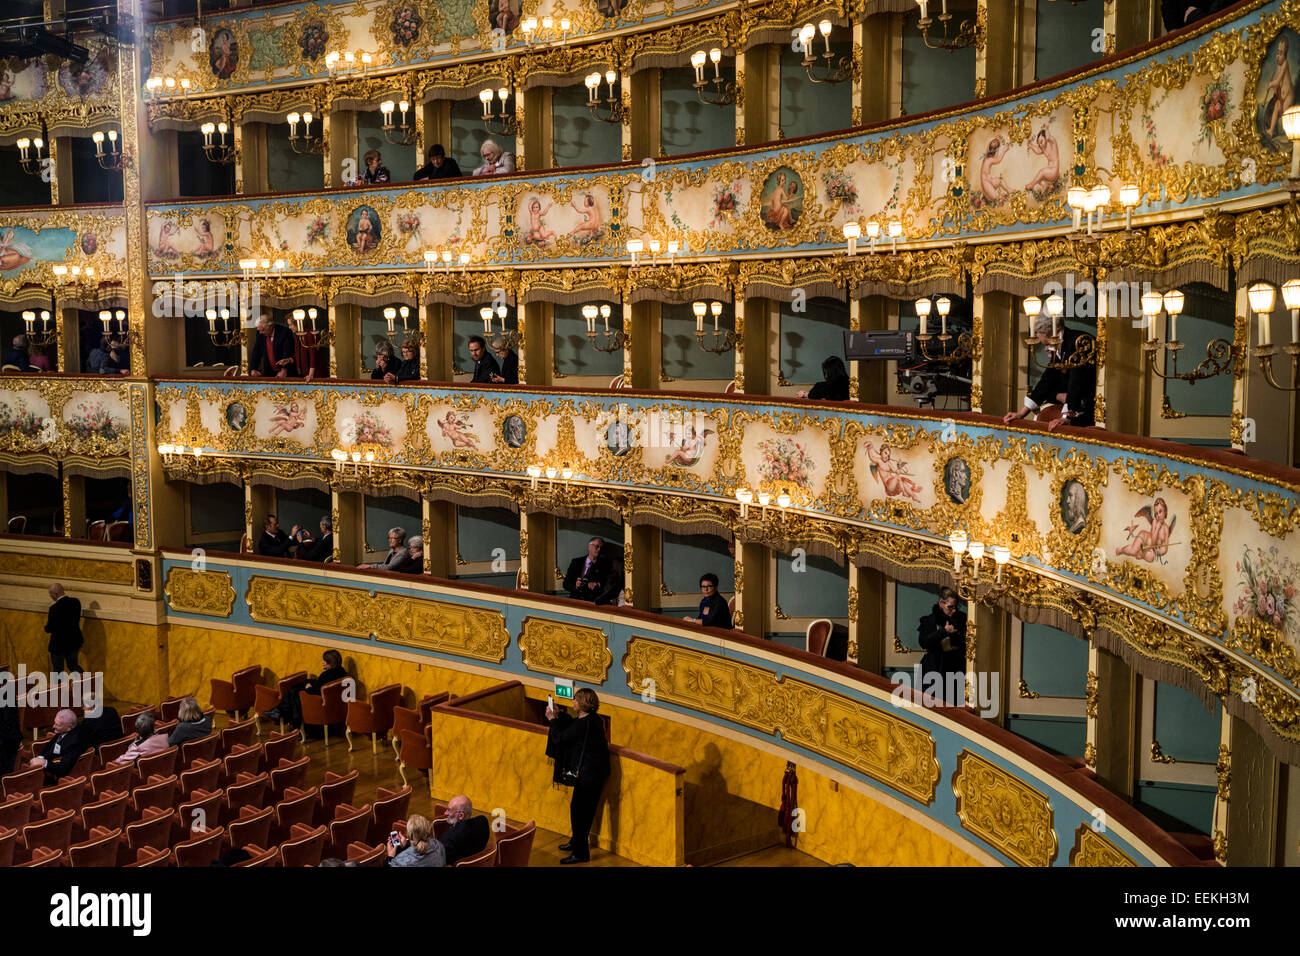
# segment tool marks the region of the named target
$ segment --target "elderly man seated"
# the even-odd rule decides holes
[[[404,563],[410,558],[410,552],[405,546],[406,534],[405,530],[399,527],[394,527],[388,533],[389,550],[383,562],[375,563],[362,563],[357,566],[361,569],[378,569],[394,571],[399,571]]]
[[[474,176],[487,176],[508,174],[515,171],[515,164],[513,154],[504,151],[495,141],[489,139],[484,141],[480,149],[480,154],[483,161],[473,172]]]
[[[453,825],[438,838],[445,851],[447,867],[454,865],[457,861],[480,852],[486,848],[491,833],[488,818],[482,815],[474,816],[472,804],[467,796],[462,795],[451,798],[444,818]]]

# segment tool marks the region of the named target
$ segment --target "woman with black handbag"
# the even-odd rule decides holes
[[[570,841],[558,847],[571,853],[560,862],[570,864],[589,862],[589,835],[604,784],[610,772],[609,752],[603,724],[597,715],[600,700],[591,688],[579,688],[574,695],[576,718],[558,710],[553,701],[547,703],[546,716],[550,722],[546,754],[555,760],[555,782],[572,787],[570,812],[572,832]]]

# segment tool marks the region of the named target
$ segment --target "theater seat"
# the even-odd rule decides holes
[[[805,650],[818,656],[825,656],[832,629],[832,622],[828,619],[819,619],[811,622],[807,628],[805,642]]]
[[[245,806],[262,807],[269,782],[268,774],[264,773],[255,775],[243,774],[228,784],[225,790],[228,814],[235,815]]]
[[[15,794],[7,797],[4,803],[0,803],[0,829],[9,828],[20,830],[30,822],[32,809],[36,799],[30,794]]]
[[[399,770],[404,784],[409,784],[407,770],[421,771],[428,774],[428,785],[432,797],[432,777],[431,773],[432,763],[431,732],[430,728],[423,728],[417,731],[405,729],[399,731],[401,739],[401,748],[399,752]]]
[[[282,705],[291,688],[308,680],[310,676],[304,671],[299,671],[284,677],[277,681],[274,688],[259,684],[255,688],[254,712],[253,717],[257,724],[257,733],[261,736],[260,723],[260,714],[278,708]],[[279,727],[281,734],[285,729],[285,721],[280,718]]]
[[[294,827],[298,825],[311,827],[318,799],[318,788],[314,787],[307,790],[302,790],[296,787],[289,787],[285,792],[284,798],[274,805],[274,822],[271,839],[277,843],[289,839]]]
[[[123,737],[100,745],[98,749],[101,763],[104,768],[111,769],[115,761],[127,751],[136,738],[133,731]]]
[[[136,819],[142,818],[147,811],[154,808],[165,810],[169,814],[175,808],[179,779],[175,774],[165,777],[150,777],[147,783],[131,791],[131,815]]]
[[[81,810],[87,782],[85,777],[64,778],[59,785],[44,788],[40,793],[39,797],[42,815],[47,817],[57,810],[69,810],[75,814]]]
[[[281,865],[287,867],[319,866],[328,837],[328,829],[324,826],[314,828],[299,824],[292,827],[291,838],[280,845]]]
[[[205,763],[216,759],[220,748],[220,735],[216,731],[203,737],[185,742],[180,745],[181,757],[181,767],[193,769],[196,763]]]
[[[166,849],[157,849],[147,846],[139,848],[136,852],[134,860],[125,864],[126,867],[167,867],[171,865],[171,852]]]
[[[221,762],[215,759],[196,761],[190,768],[179,775],[179,788],[181,793],[188,798],[198,790],[211,791],[219,789],[223,766]]]
[[[453,865],[456,867],[495,867],[496,847],[490,844],[489,846],[479,853],[463,858]]]
[[[386,854],[386,845],[370,846],[361,842],[354,842],[347,847],[347,861],[356,863],[359,867],[383,867]]]
[[[279,865],[280,854],[278,848],[263,849],[256,845],[246,845],[242,848],[251,855],[249,860],[232,865],[239,868],[272,867]]]
[[[243,668],[235,673],[230,681],[211,679],[211,702],[213,707],[238,717],[252,708],[255,698],[255,688],[260,681],[262,668],[260,664]]]
[[[372,753],[378,753],[378,735],[387,735],[394,722],[394,709],[401,696],[401,684],[391,684],[372,692],[367,702],[353,701],[347,703],[346,727],[345,734],[348,745],[348,751],[352,750],[351,734],[369,734],[372,738]]]
[[[176,809],[173,830],[174,842],[188,838],[200,832],[218,827],[221,822],[221,818],[225,796],[223,791],[219,790],[212,791],[196,790],[193,795]]]
[[[329,747],[329,726],[346,723],[348,713],[348,706],[343,700],[344,690],[351,678],[344,677],[323,686],[320,695],[302,693],[299,698],[301,706],[303,728],[301,729],[302,741],[306,742],[306,725],[322,726],[324,730],[324,744]]]
[[[368,842],[372,844],[386,842],[397,821],[404,821],[407,817],[412,790],[409,786],[404,786],[400,791],[392,791],[382,787],[377,787],[373,811],[373,817]]]
[[[273,808],[260,808],[253,806],[242,806],[236,816],[228,818],[226,825],[226,844],[232,848],[247,848],[251,845],[261,847],[269,845],[271,827],[273,823],[274,812]]]
[[[530,821],[518,830],[511,830],[498,836],[495,844],[496,852],[496,867],[528,867],[536,832],[536,821]]]
[[[359,771],[355,770],[343,775],[326,770],[324,779],[320,786],[320,801],[316,820],[320,823],[327,823],[334,818],[335,808],[340,805],[349,805],[353,803]]]
[[[295,788],[302,789],[305,785],[306,773],[310,762],[309,757],[304,756],[296,761],[282,759],[278,767],[269,771],[270,785],[273,799],[277,801],[284,799],[287,790]]]
[[[87,836],[85,841],[72,845],[68,849],[70,865],[74,867],[111,867],[117,864],[122,828],[109,829],[104,827],[95,827]]]
[[[33,854],[31,858],[24,862],[15,865],[19,867],[41,867],[46,866],[55,867],[62,866],[65,858],[65,851],[61,851],[47,848],[38,848]]]
[[[87,835],[96,828],[120,830],[125,827],[129,796],[126,791],[116,792],[109,790],[100,794],[96,802],[83,805],[79,814],[80,832]]]
[[[373,814],[371,804],[366,804],[360,808],[354,808],[346,803],[335,808],[335,818],[327,823],[330,831],[331,854],[339,858],[344,858],[350,845],[354,843],[364,843],[368,833]]]
[[[37,767],[31,769],[9,774],[0,779],[0,787],[3,791],[3,796],[6,800],[13,795],[29,794],[34,796],[39,794],[44,784],[45,771],[43,767]]]
[[[293,760],[298,750],[300,738],[298,733],[291,731],[287,733],[272,733],[262,746],[263,756],[262,769],[269,770],[279,766],[282,760]]]
[[[220,731],[221,745],[221,755],[228,755],[236,745],[253,746],[256,730],[256,721],[251,719],[229,723]]]
[[[123,851],[126,859],[136,858],[141,848],[146,847],[166,852],[169,850],[173,816],[171,809],[154,808],[149,809],[140,821],[128,824],[122,837]]]
[[[262,753],[261,748],[252,744],[236,744],[223,761],[223,767],[224,779],[229,782],[237,779],[240,774],[256,775],[261,769],[262,759]]]
[[[224,830],[220,827],[216,827],[175,845],[172,849],[173,864],[178,867],[208,867],[220,857],[223,844]]]

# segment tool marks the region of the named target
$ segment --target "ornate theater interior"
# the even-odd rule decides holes
[[[9,0],[0,6],[0,496],[0,692],[0,865],[144,866],[424,865],[466,796],[491,834],[454,866],[1286,867],[1300,858],[1300,204],[1300,0],[1242,0],[1214,13],[1156,0],[207,0]],[[580,752],[560,738],[595,726]]]

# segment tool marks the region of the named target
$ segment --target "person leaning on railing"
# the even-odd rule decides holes
[[[1084,350],[1094,349],[1093,338],[1083,333],[1063,327],[1060,345],[1053,345],[1052,338],[1054,323],[1052,317],[1041,314],[1034,319],[1033,331],[1039,342],[1048,348],[1049,363],[1028,395],[1021,410],[1004,414],[1003,423],[1009,424],[1054,403],[1062,403],[1060,417],[1051,419],[1048,423],[1049,431],[1066,424],[1081,427],[1094,425],[1096,378],[1095,354],[1084,356]]]

